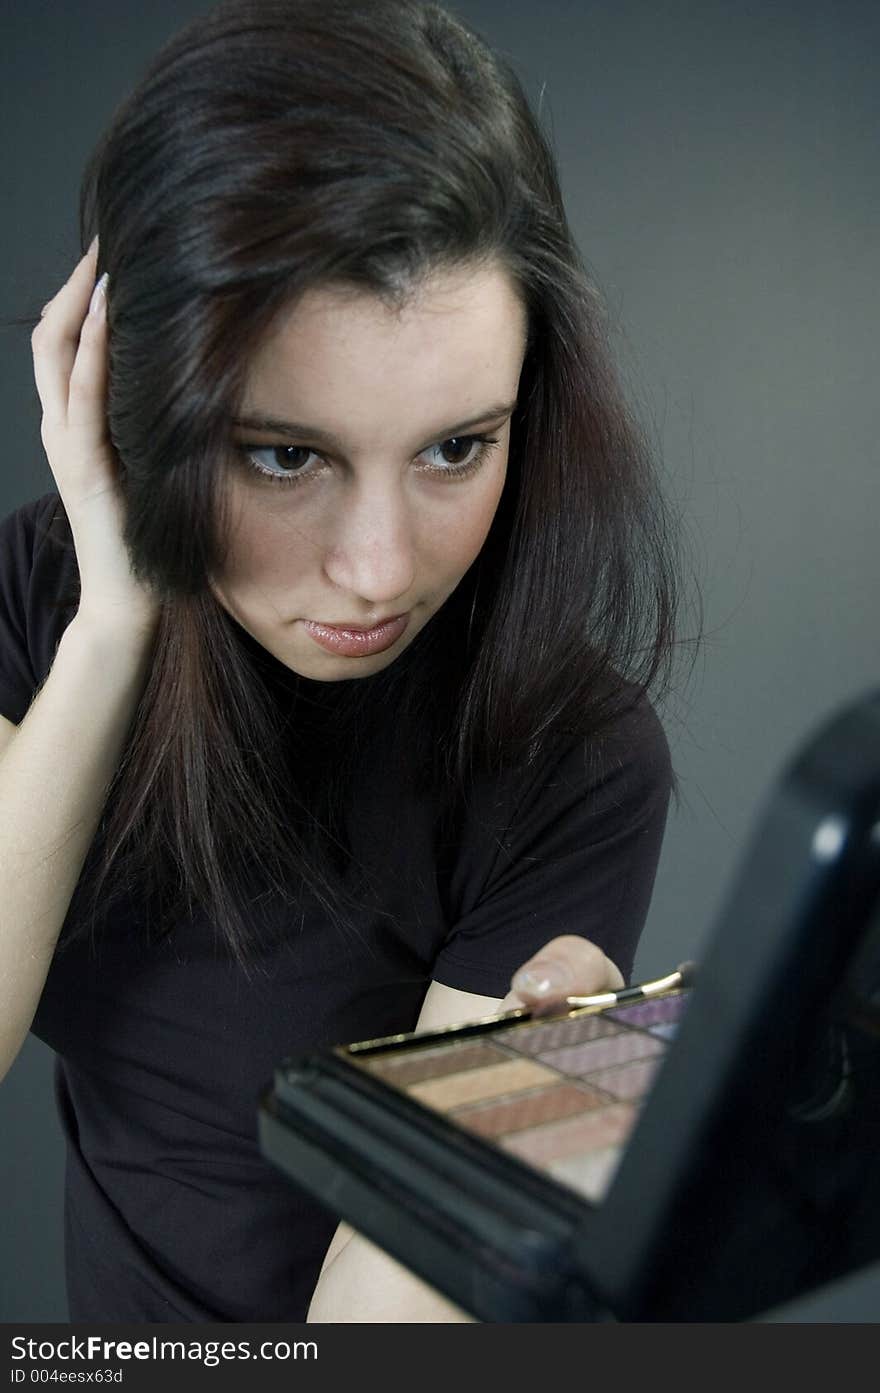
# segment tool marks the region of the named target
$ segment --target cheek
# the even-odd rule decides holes
[[[325,546],[320,540],[325,532],[320,508],[286,507],[283,500],[249,500],[232,513],[235,518],[226,563],[213,591],[236,609],[265,602],[273,593],[288,597],[302,581],[313,585],[316,569],[320,572]],[[480,553],[491,526],[506,482],[506,454],[494,467],[463,485],[443,484],[433,497],[423,493],[419,501],[420,520],[410,537],[416,548],[416,565],[423,581],[459,579]]]
[[[463,574],[481,551],[491,525],[494,510],[472,511],[464,508],[454,521],[439,537],[435,532],[432,544],[433,553],[448,572]]]
[[[266,593],[279,586],[289,587],[308,567],[308,559],[313,547],[301,529],[292,523],[285,509],[277,507],[272,508],[252,507],[242,508],[232,529],[227,557],[219,582],[220,588],[227,593],[235,592],[243,597],[250,592]]]
[[[434,549],[442,548],[449,568],[463,573],[476,558],[481,550],[492,525],[504,487],[506,470],[502,469],[490,478],[480,480],[480,486],[462,491],[464,496],[455,508],[453,516],[446,520],[447,525],[434,531]]]

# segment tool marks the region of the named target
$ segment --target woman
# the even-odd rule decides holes
[[[5,1071],[30,1028],[57,1051],[56,1090],[67,1143],[66,1256],[72,1321],[467,1320],[466,1316],[288,1183],[261,1158],[256,1138],[256,1102],[281,1057],[318,1045],[458,1022],[512,1005],[619,986],[629,974],[652,889],[671,787],[668,746],[646,693],[663,682],[673,648],[674,580],[668,525],[641,439],[618,395],[599,310],[567,226],[553,160],[513,72],[450,14],[415,0],[382,0],[366,9],[340,0],[233,0],[195,21],[167,46],[115,117],[84,175],[81,210],[82,259],[32,335],[43,440],[58,488],[3,524],[0,810],[14,884],[4,882],[3,975],[13,983],[2,1040]]]

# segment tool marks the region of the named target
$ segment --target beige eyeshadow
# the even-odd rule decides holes
[[[618,1144],[565,1158],[549,1163],[546,1169],[554,1178],[595,1202],[602,1201],[618,1169],[625,1148]]]
[[[410,1085],[405,1092],[426,1106],[445,1111],[465,1103],[491,1098],[556,1082],[559,1075],[533,1061],[515,1059],[483,1068],[476,1068]]]
[[[389,1083],[400,1087],[476,1067],[509,1061],[510,1055],[486,1040],[439,1045],[433,1048],[418,1049],[386,1056],[381,1055],[360,1059],[354,1056],[353,1061]]]

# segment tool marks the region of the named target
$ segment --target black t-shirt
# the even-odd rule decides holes
[[[554,935],[573,932],[597,942],[628,978],[653,887],[672,783],[668,743],[654,711],[643,697],[604,741],[599,774],[584,758],[583,741],[529,774],[477,782],[458,844],[441,874],[436,860],[432,809],[395,770],[378,741],[353,786],[347,824],[378,893],[352,932],[341,932],[306,898],[298,915],[266,898],[253,905],[255,915],[286,914],[280,945],[263,950],[256,978],[247,982],[205,917],[183,918],[168,937],[150,942],[143,906],[124,899],[114,905],[93,953],[86,937],[71,942],[53,958],[31,1030],[56,1052],[56,1095],[66,1142],[65,1247],[71,1321],[221,1322],[302,1321],[338,1217],[314,1202],[262,1157],[257,1140],[257,1102],[281,1059],[317,1047],[411,1030],[431,980],[472,993],[504,997],[514,971]],[[58,498],[54,492],[27,504],[0,523],[0,713],[18,725],[49,672],[67,616],[57,603],[69,589],[76,559],[44,535]]]

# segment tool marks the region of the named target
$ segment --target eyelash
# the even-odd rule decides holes
[[[258,453],[286,450],[299,450],[317,454],[311,447],[300,445],[255,445],[243,442],[236,445],[249,472],[257,475],[269,484],[288,487],[307,482],[316,476],[314,471],[301,471],[289,474],[276,474],[256,464],[251,456]],[[435,469],[428,471],[442,478],[461,479],[474,473],[481,467],[490,451],[499,443],[498,438],[482,435],[462,435],[447,438],[428,449],[437,449],[451,441],[469,442],[482,446],[464,465]]]

